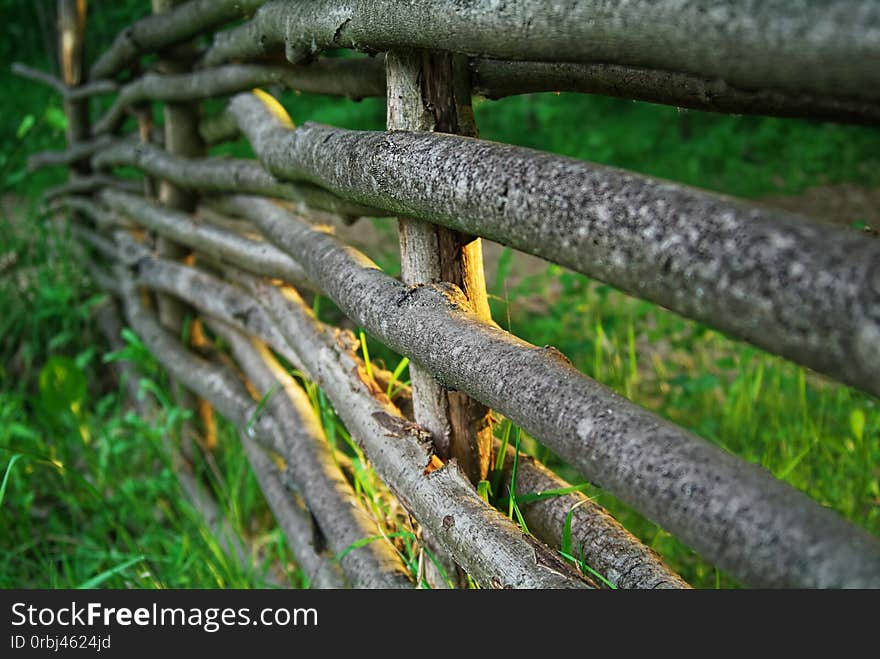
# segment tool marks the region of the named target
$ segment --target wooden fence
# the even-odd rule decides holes
[[[471,93],[492,97],[561,90],[612,95],[705,110],[880,124],[880,6],[872,0],[652,1],[612,2],[317,0],[153,0],[154,13],[125,30],[82,76],[85,1],[61,0],[63,81],[17,64],[17,72],[51,83],[63,94],[70,122],[68,151],[34,155],[31,166],[70,165],[73,178],[47,195],[50,210],[67,212],[97,283],[116,296],[128,322],[175,379],[198,398],[181,398],[184,405],[210,405],[241,430],[241,442],[291,548],[315,586],[412,587],[390,541],[357,542],[377,532],[336,460],[304,392],[279,364],[279,355],[320,386],[384,483],[423,530],[423,539],[455,584],[462,570],[483,587],[598,587],[603,583],[559,557],[568,516],[575,553],[613,586],[629,588],[688,587],[684,581],[599,506],[575,492],[522,506],[530,534],[484,501],[473,487],[497,465],[521,494],[568,487],[543,465],[493,441],[491,409],[509,419],[605,489],[675,535],[746,585],[774,587],[880,587],[880,542],[767,472],[650,413],[579,372],[555,348],[530,345],[493,324],[486,299],[480,238],[487,238],[588,275],[875,395],[880,394],[880,243],[853,232],[643,175],[476,138]],[[388,132],[355,131],[308,123],[296,128],[279,103],[260,86],[342,96],[387,98]],[[320,291],[369,334],[411,361],[411,385],[390,398],[392,375],[360,360],[352,334],[319,322],[299,294]],[[350,222],[362,216],[399,218],[403,281],[390,277],[325,227],[330,214]],[[178,340],[183,322],[193,313],[226,341],[230,355],[206,352]],[[258,159],[208,158],[207,146],[244,137]],[[90,123],[89,102],[101,94],[117,94],[108,111]],[[212,97],[231,97],[224,113],[204,118],[199,102]],[[165,102],[162,130],[153,125],[151,103]],[[143,183],[113,175],[122,166],[143,172]],[[368,53],[370,57],[336,57],[342,49]],[[132,117],[138,130],[120,134]]]

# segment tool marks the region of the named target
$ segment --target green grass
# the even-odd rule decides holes
[[[49,91],[0,71],[0,81],[13,103],[0,109],[0,193],[13,196],[19,207],[0,220],[0,587],[250,587],[267,585],[269,573],[306,585],[264,502],[232,429],[221,422],[218,450],[196,463],[197,477],[216,495],[234,530],[256,547],[253,564],[245,567],[225,553],[185,499],[161,445],[163,433],[175,434],[185,413],[171,404],[164,375],[136,341],[125,352],[145,374],[143,394],[157,398],[162,414],[149,425],[129,411],[118,386],[108,377],[107,348],[90,320],[98,299],[65,243],[35,213],[39,192],[64,178],[60,170],[26,176],[25,156],[44,148],[62,148],[64,125],[60,103]],[[513,253],[506,251],[489,286],[494,317],[501,325],[537,345],[555,345],[579,369],[657,413],[775,474],[874,533],[880,532],[880,408],[876,399],[839,385],[671,313],[556,266],[524,277]],[[564,94],[476,102],[481,136],[634,170],[734,195],[757,197],[843,182],[872,187],[880,185],[880,130],[805,122],[705,114],[619,100]],[[408,517],[380,483],[319,388],[301,379],[353,486],[376,521],[376,537],[390,537],[414,576],[422,559]],[[536,441],[504,421],[496,432],[547,462],[587,494],[603,504],[695,586],[712,588],[738,585],[670,535],[582,478]],[[359,103],[290,93],[282,99],[297,124],[312,120],[357,129],[381,129],[384,121],[384,103],[372,98]],[[371,362],[390,368],[404,384],[408,373],[398,356],[366,337]],[[393,275],[399,272],[393,226],[386,222],[380,229],[388,239],[372,256]],[[121,3],[99,26],[95,52],[134,11]],[[482,493],[515,519],[521,500],[507,498],[496,485]],[[32,44],[14,52],[5,53],[40,66],[39,49]],[[340,320],[332,304],[319,298],[314,305],[326,320]],[[250,149],[239,143],[216,151],[246,156]]]

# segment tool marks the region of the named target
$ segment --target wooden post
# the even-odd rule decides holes
[[[471,105],[470,81],[465,59],[446,53],[409,51],[387,53],[386,58],[387,92],[387,126],[389,130],[410,130],[433,131],[477,136]],[[444,459],[455,458],[463,473],[475,484],[487,477],[492,436],[489,409],[460,392],[446,390],[429,372],[410,363],[414,416],[416,421],[431,432],[436,452]],[[491,318],[486,294],[481,241],[452,230],[402,216],[398,221],[403,281],[409,284],[448,282],[459,285],[476,313],[487,320]],[[449,582],[444,580],[432,561],[424,561],[426,579],[434,587],[467,587],[466,575],[424,529],[421,537],[425,547],[443,567]]]
[[[62,82],[71,87],[78,86],[83,80],[83,67],[87,5],[86,0],[59,0],[57,5],[59,66]],[[89,101],[85,100],[72,101],[64,99],[64,110],[68,121],[67,138],[69,146],[88,139],[90,135]],[[72,176],[83,175],[91,172],[88,159],[72,165]]]
[[[389,53],[386,57],[387,87],[387,126],[389,130],[409,130],[432,131],[476,136],[476,128],[471,107],[470,84],[466,60],[456,55],[423,51]],[[483,405],[463,394],[444,389],[431,374],[411,364],[410,370],[416,421],[432,432],[438,454],[444,459],[455,458],[463,472],[475,484],[487,476],[492,435],[489,412]],[[424,222],[402,217],[398,220],[403,280],[409,284],[450,282],[460,287],[478,316],[487,320],[491,318],[486,292],[480,239]]]

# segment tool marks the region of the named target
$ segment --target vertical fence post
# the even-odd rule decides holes
[[[170,154],[187,157],[204,156],[205,148],[198,129],[200,110],[199,103],[187,103],[167,102],[164,107],[164,130],[165,148]],[[159,199],[162,204],[173,209],[190,213],[195,210],[197,203],[197,194],[162,179],[159,183]],[[188,312],[187,307],[171,296],[159,295],[157,301],[159,318],[167,328],[177,333],[182,333]],[[195,397],[188,391],[176,386],[178,404],[187,409],[196,409],[202,420],[206,444],[211,447],[214,442],[214,427],[213,414],[208,403]],[[158,67],[165,73],[182,73],[190,69],[195,52],[191,44],[184,44],[163,55]],[[189,250],[183,246],[160,236],[157,241],[157,252],[162,257],[175,260],[187,258]],[[181,4],[183,0],[152,0],[153,14],[166,12]],[[197,343],[200,339],[201,329],[197,320],[190,325],[190,335]],[[188,428],[183,428],[184,455],[191,454],[187,442]],[[141,130],[147,127],[142,119]]]
[[[424,130],[477,136],[471,105],[471,89],[466,60],[448,53],[433,53],[425,51],[389,52],[386,56],[387,98],[387,129],[392,130]],[[432,433],[437,453],[445,459],[455,458],[464,474],[475,484],[487,477],[492,437],[489,409],[460,392],[447,391],[430,373],[411,363],[410,370],[415,420]],[[458,232],[401,216],[398,224],[403,280],[409,284],[452,282],[462,289],[475,312],[485,319],[491,319],[486,293],[481,240]],[[425,546],[443,566],[450,584],[455,587],[467,586],[464,574],[429,535],[423,532]],[[431,561],[426,561],[426,578],[434,587],[444,587],[446,583]]]
[[[388,53],[386,57],[387,91],[387,126],[389,130],[421,130],[476,136],[476,128],[472,112],[470,82],[466,59],[449,53],[420,51]],[[455,458],[463,472],[475,484],[487,476],[492,434],[489,412],[483,405],[463,394],[445,389],[429,373],[411,364],[410,370],[416,420],[433,434],[438,453],[445,458]],[[399,226],[403,280],[409,284],[448,282],[458,285],[466,295],[474,311],[483,319],[490,319],[483,268],[481,239],[464,235],[456,231],[401,216]]]
[[[59,66],[62,79],[67,86],[74,87],[82,83],[87,5],[86,0],[58,0],[57,9],[59,47]],[[67,122],[67,141],[70,146],[89,138],[90,132],[89,101],[84,99],[72,101],[65,98],[63,103]],[[73,175],[89,174],[90,166],[87,159],[72,165]]]

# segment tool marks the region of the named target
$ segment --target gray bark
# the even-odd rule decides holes
[[[262,229],[266,236],[289,254],[295,254],[312,281],[354,321],[379,340],[433,373],[444,386],[465,392],[511,419],[580,470],[584,475],[691,545],[694,549],[742,581],[755,586],[820,587],[880,587],[880,541],[761,469],[646,411],[577,371],[557,349],[535,347],[473,316],[460,292],[452,286],[432,285],[411,288],[383,274],[368,258],[301,222],[275,204],[255,198],[241,198],[238,203],[241,212]]]
[[[116,92],[119,84],[110,80],[97,80],[74,86],[70,86],[60,79],[51,74],[45,72],[17,62],[12,64],[11,71],[17,75],[50,86],[67,101],[76,101],[88,99],[94,96]]]
[[[488,238],[571,268],[872,393],[880,394],[880,245],[849,229],[832,227],[780,211],[751,206],[729,198],[619,170],[522,148],[453,136],[422,133],[349,131],[313,124],[292,131],[267,110],[257,96],[241,94],[229,105],[266,168],[280,179],[308,181],[348,199]]]
[[[691,74],[616,64],[592,63],[522,62],[475,58],[471,63],[475,93],[494,99],[515,95],[545,92],[576,92],[618,97],[704,111],[737,114],[774,116],[871,125],[880,124],[880,103],[847,98],[832,93],[826,95],[801,92],[787,92],[773,88],[754,90],[729,84],[722,79]]]
[[[317,186],[306,184],[293,184],[280,181],[263,169],[259,164],[249,160],[229,158],[188,158],[178,157],[152,145],[140,145],[127,140],[121,140],[97,152],[92,159],[93,166],[98,170],[116,166],[132,166],[156,178],[163,178],[179,186],[206,192],[234,192],[258,194],[292,201],[307,207],[324,210],[346,216],[374,215],[382,212],[365,206],[348,202]]]
[[[689,588],[688,584],[665,564],[655,552],[643,544],[610,515],[605,509],[578,492],[571,493],[520,505],[523,516],[530,531],[552,547],[561,548],[567,518],[571,512],[570,529],[573,554],[584,561],[618,588],[633,589]],[[569,488],[569,484],[530,456],[520,454],[517,463],[516,496]],[[514,449],[508,445],[503,468],[503,482],[509,487],[512,470]],[[495,445],[496,455],[501,445],[496,439]]]
[[[84,176],[47,189],[44,193],[44,200],[49,202],[57,198],[69,195],[89,194],[99,190],[107,188],[119,190],[134,194],[142,194],[143,190],[141,181],[122,179],[111,176],[99,174]]]
[[[478,0],[450,3],[446,0],[423,0],[417,3],[401,3],[395,0],[317,0],[306,3],[290,0],[275,0],[264,5],[249,23],[216,35],[214,44],[203,60],[210,66],[234,58],[249,58],[285,48],[288,59],[296,63],[331,48],[352,48],[374,52],[411,48],[443,48],[450,51],[500,59],[619,64],[701,76],[751,90],[769,89],[880,99],[880,69],[875,65],[880,57],[880,6],[872,0],[717,0],[709,6],[701,0],[639,0],[599,3],[592,0],[541,2],[533,0]]]
[[[112,140],[109,136],[100,136],[93,139],[72,144],[66,151],[49,151],[33,154],[28,159],[28,171],[33,172],[45,167],[73,165],[82,161],[91,159],[97,152],[111,144]]]
[[[253,473],[279,527],[283,533],[300,569],[307,575],[310,588],[327,589],[340,589],[348,586],[339,564],[320,550],[316,537],[319,532],[315,527],[312,516],[299,495],[290,492],[283,482],[283,475],[273,461],[246,432],[241,432],[239,436]]]
[[[126,107],[146,100],[172,102],[192,101],[227,95],[259,87],[278,85],[304,92],[347,97],[357,99],[384,94],[384,78],[377,74],[372,61],[367,59],[323,59],[310,65],[278,66],[250,64],[229,65],[189,73],[169,74],[149,73],[122,87],[116,100],[94,127],[96,134],[116,131],[124,119]]]
[[[266,0],[191,0],[178,6],[171,12],[149,16],[128,27],[117,35],[112,45],[92,66],[90,77],[94,79],[106,78],[115,74],[132,63],[142,54],[158,51],[185,41],[197,35],[249,14]]]
[[[448,54],[411,51],[404,53],[388,53],[386,57],[387,91],[387,126],[389,130],[417,130],[476,134],[470,103],[470,84],[464,79],[465,98],[455,98],[456,85],[467,70],[458,66]],[[431,432],[439,455],[445,459],[454,457],[462,470],[474,484],[487,477],[492,432],[489,413],[485,407],[458,392],[448,392],[426,371],[413,364],[410,368],[415,420]],[[460,287],[474,309],[479,309],[483,319],[490,320],[483,269],[481,241],[429,223],[401,216],[398,227],[401,255],[402,280],[411,285],[448,281]],[[467,121],[459,122],[459,115],[468,114]]]
[[[333,553],[338,556],[345,552],[339,563],[355,588],[411,588],[412,584],[396,551],[388,540],[377,540],[359,548],[349,549],[359,541],[378,534],[377,522],[370,518],[336,463],[319,421],[304,390],[284,371],[265,346],[233,330],[226,330],[214,325],[229,342],[236,360],[260,396],[269,396],[266,407],[286,433],[287,451],[282,456],[297,488],[318,522]]]
[[[377,473],[421,525],[484,587],[546,588],[581,587],[588,585],[554,554],[480,499],[466,478],[453,462],[427,473],[426,468],[431,462],[430,432],[402,417],[383,392],[371,384],[355,358],[350,344],[340,342],[334,332],[321,327],[293,291],[285,295],[269,284],[256,284],[255,294],[265,305],[316,382],[325,392],[349,430],[358,441]]]
[[[210,146],[225,142],[236,140],[240,135],[240,131],[237,124],[232,116],[228,112],[224,111],[216,115],[203,119],[199,127],[199,132],[203,140]]]
[[[186,214],[159,207],[133,195],[106,189],[100,196],[101,201],[124,216],[129,217],[141,225],[170,239],[187,245],[223,262],[229,262],[256,274],[279,278],[294,285],[309,287],[309,281],[301,267],[289,256],[270,243],[248,239],[233,233],[208,225],[196,223]]]
[[[116,269],[123,281],[126,315],[129,323],[138,333],[146,345],[175,378],[196,394],[211,402],[217,410],[244,432],[249,432],[263,444],[282,455],[292,464],[293,453],[290,449],[290,438],[304,431],[301,425],[285,426],[269,414],[259,414],[256,403],[250,396],[244,386],[232,373],[205,361],[188,350],[172,335],[144,308],[131,279],[127,277],[124,269]],[[399,587],[405,584],[398,566],[389,566],[377,549],[382,543],[375,542],[349,552],[341,561],[342,566],[361,585],[375,587]],[[341,531],[335,524],[353,512],[349,502],[344,503],[332,498],[321,499],[322,509],[331,516],[319,521],[325,534],[332,541],[331,533]],[[306,498],[318,489],[323,497],[341,483],[333,483],[322,489],[316,478],[307,482],[301,489]],[[297,460],[307,460],[309,456],[296,455]],[[378,553],[377,560],[370,560],[370,555]],[[355,574],[355,569],[369,571]],[[332,509],[332,505],[338,505],[339,509]]]

